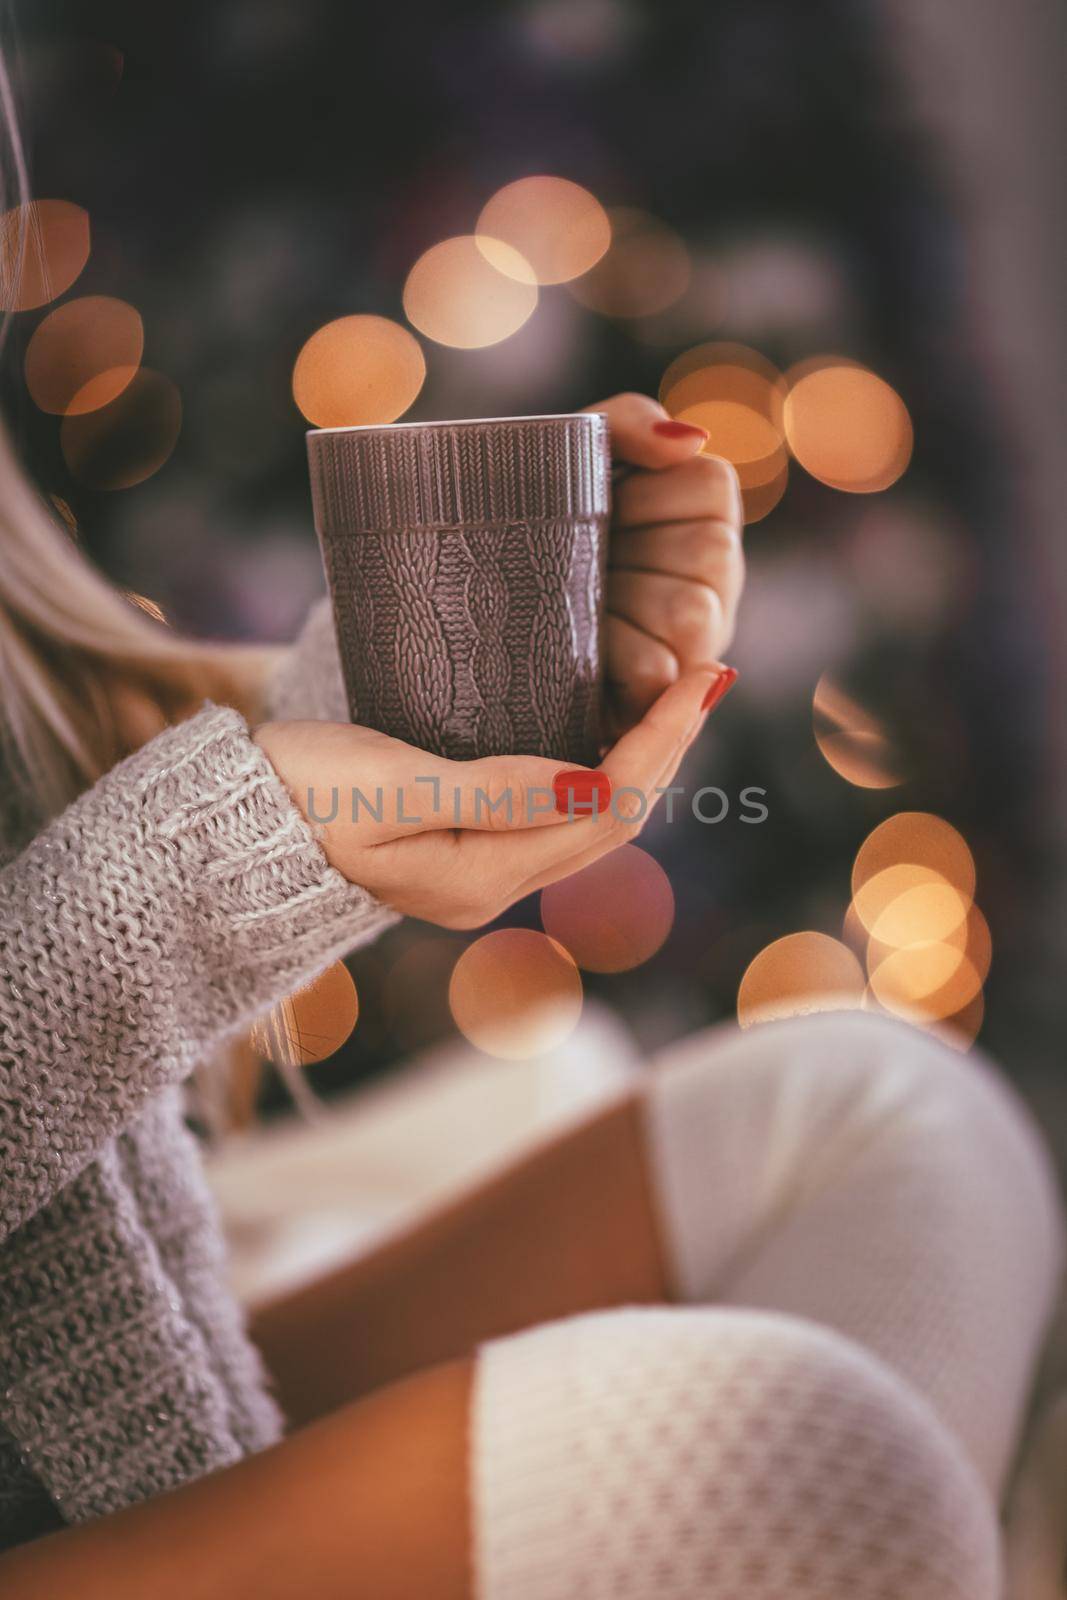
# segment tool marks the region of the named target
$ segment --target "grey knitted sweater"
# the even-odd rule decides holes
[[[282,1422],[225,1280],[224,1252],[195,1144],[183,1121],[183,1080],[220,1044],[343,953],[377,935],[395,916],[332,868],[237,712],[209,705],[123,762],[40,832],[27,817],[0,809],[0,996],[0,1549],[64,1523],[91,1519],[230,1463],[277,1438]],[[346,717],[329,612],[320,605],[273,684],[272,714]]]

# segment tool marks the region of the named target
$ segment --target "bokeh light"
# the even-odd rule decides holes
[[[886,868],[869,878],[857,888],[853,902],[858,917],[873,939],[895,949],[922,941],[943,940],[965,927],[971,901],[940,874],[923,865],[907,862]]]
[[[292,390],[297,407],[309,422],[318,427],[342,427],[391,423],[404,414],[418,396],[426,377],[426,364],[419,342],[409,331],[393,321],[376,315],[358,314],[341,317],[318,329],[304,344],[293,367]]]
[[[766,481],[750,483],[744,466],[738,469],[743,511],[743,520],[746,526],[761,521],[779,504],[787,488],[789,472],[786,454],[783,448],[780,464],[774,474]]]
[[[359,1001],[355,984],[344,962],[335,962],[310,984],[274,1007],[265,1019],[251,1030],[252,1045],[260,1055],[284,1067],[304,1067],[326,1059],[340,1049],[354,1031],[359,1015]]]
[[[532,315],[539,296],[530,265],[506,243],[485,237],[476,241],[472,234],[447,239],[427,250],[415,263],[407,277],[403,293],[404,311],[412,325],[435,342],[458,348],[483,348],[513,335]]]
[[[885,1009],[907,1020],[922,1022],[936,1022],[953,1016],[971,1004],[982,989],[982,981],[972,962],[956,948],[937,942],[895,950],[877,965],[870,975],[870,991]]]
[[[813,723],[815,740],[825,760],[838,775],[856,787],[871,789],[884,789],[898,785],[904,780],[900,759],[878,721],[866,711],[825,672],[820,678],[813,697]]]
[[[527,284],[551,285],[569,281],[590,270],[606,254],[612,239],[611,224],[603,207],[589,191],[570,180],[548,175],[535,175],[516,180],[496,192],[483,208],[475,228],[478,245],[499,270]],[[501,258],[497,245],[498,240],[511,247],[513,255]]]
[[[58,415],[87,413],[110,403],[129,385],[139,368],[144,346],[144,326],[139,312],[124,301],[106,296],[87,296],[67,302],[49,313],[35,330],[26,348],[24,370],[28,391],[41,410]]]
[[[577,967],[568,952],[551,938],[534,930],[508,928],[487,933],[468,946],[455,964],[449,988],[449,1003],[456,1026],[476,1046],[491,1056],[511,1060],[529,1059],[557,1045],[571,1033],[579,1020],[582,1004],[582,983]]]
[[[849,917],[869,934],[866,950],[869,1000],[890,1013],[923,1027],[949,1023],[958,1048],[966,1048],[976,1035],[982,1021],[982,987],[991,965],[992,943],[987,922],[972,900],[977,882],[973,856],[958,830],[930,813],[903,812],[888,819],[871,833],[858,852],[853,872],[853,896]]]
[[[855,493],[871,493],[886,489],[904,473],[912,454],[913,432],[907,409],[894,389],[869,369],[841,357],[826,356],[807,359],[786,373],[788,388],[783,411],[785,434],[794,456],[813,477],[837,489]]]
[[[965,1051],[973,1044],[981,1029],[984,1018],[985,1006],[984,994],[980,989],[972,1001],[961,1010],[928,1027],[946,1044],[961,1051]]]
[[[944,879],[969,904],[973,899],[976,882],[976,869],[971,851],[960,833],[945,820],[929,812],[898,812],[873,829],[858,851],[852,873],[852,894],[856,902],[867,884],[877,879],[877,885],[866,893],[867,912],[860,915],[869,932],[873,926],[874,906],[884,906],[885,901],[877,897],[878,885],[892,893],[897,885],[881,876],[887,869],[903,866],[925,870],[928,877]],[[914,877],[909,882],[909,888],[916,881]]]
[[[84,269],[90,253],[90,227],[88,213],[81,207],[65,200],[38,200],[13,208],[0,215],[0,309],[16,311],[34,309],[44,305],[66,292]]]
[[[638,209],[619,207],[607,212],[611,233],[610,247],[597,263],[568,285],[573,296],[588,308],[617,319],[634,319],[656,315],[679,300],[690,284],[691,266],[687,249],[678,234],[657,219]]]
[[[624,845],[580,871],[546,888],[541,894],[541,917],[546,933],[566,949],[581,969],[604,973],[619,972],[633,969],[652,957],[668,937],[674,918],[674,896],[666,872],[647,852],[634,845]]]
[[[709,435],[703,451],[726,459],[736,468],[742,492],[745,523],[760,521],[779,503],[788,483],[788,460],[782,415],[786,390],[784,379],[772,363],[747,345],[713,340],[686,351],[672,361],[662,377],[658,397],[673,417],[705,428]]]
[[[762,1022],[817,1012],[859,1008],[863,1004],[866,980],[858,957],[842,942],[820,932],[804,931],[782,937],[761,950],[749,964],[741,980],[737,1002],[738,1023],[743,1028]]]
[[[64,417],[60,430],[61,449],[70,472],[87,487],[98,490],[115,490],[132,487],[153,475],[165,463],[175,448],[181,429],[182,409],[180,393],[170,379],[150,369],[141,368],[112,403],[91,412],[75,412]]]

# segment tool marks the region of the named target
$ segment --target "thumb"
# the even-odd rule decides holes
[[[681,463],[694,457],[708,440],[708,433],[704,428],[674,420],[660,403],[648,396],[635,393],[623,393],[586,410],[604,414],[608,418],[613,458],[617,461],[643,468],[659,469]]]

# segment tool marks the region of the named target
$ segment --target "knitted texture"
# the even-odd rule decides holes
[[[600,637],[610,477],[606,419],[584,415],[311,432],[308,441],[315,515],[336,616],[352,719],[455,759],[525,752],[594,764],[599,748]]]
[[[1001,1078],[976,1054],[966,1058],[906,1023],[860,1014],[837,1014],[697,1036],[663,1052],[646,1095],[647,1132],[665,1249],[680,1299],[788,1312],[826,1324],[871,1350],[928,1400],[968,1453],[992,1494],[999,1499],[1015,1449],[1035,1363],[1056,1296],[1063,1259],[1063,1213],[1051,1164],[1033,1119]]]
[[[637,1308],[570,1319],[489,1344],[478,1353],[473,1398],[471,1487],[477,1600],[858,1600],[997,1600],[998,1550],[993,1506],[960,1448],[924,1401],[883,1364],[851,1341],[799,1319],[733,1310]]]
[[[184,1127],[179,1086],[198,1061],[345,952],[381,932],[396,916],[336,873],[236,711],[209,706],[121,763],[27,844],[0,872],[0,1548],[56,1523],[95,1517],[230,1462],[278,1437],[280,1420],[224,1279],[221,1241],[194,1143]],[[302,680],[312,702],[322,651],[294,651],[279,674],[294,705]]]

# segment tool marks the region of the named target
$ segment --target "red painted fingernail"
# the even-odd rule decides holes
[[[702,712],[709,712],[721,701],[737,681],[738,671],[730,666],[723,669],[709,687],[702,703]]]
[[[599,770],[565,769],[556,774],[552,784],[557,811],[565,815],[601,815],[608,807],[611,797],[611,781],[607,774]]]
[[[709,438],[708,429],[671,419],[654,422],[652,431],[665,438],[677,440],[687,439],[691,440],[697,437],[703,442]]]

